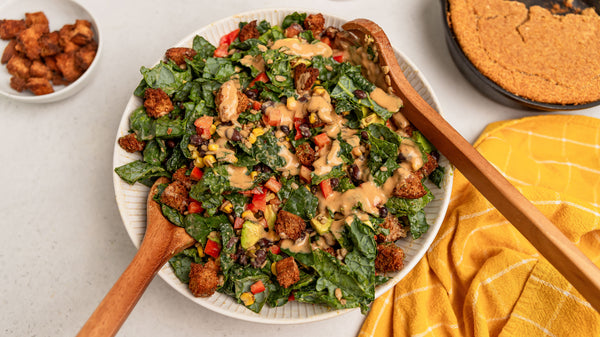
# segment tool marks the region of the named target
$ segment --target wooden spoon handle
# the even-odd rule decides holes
[[[168,261],[169,257],[161,254],[148,245],[142,245],[129,265],[101,302],[77,335],[81,337],[96,336],[114,336],[126,319],[159,269]]]
[[[387,37],[381,28],[370,20],[358,19],[345,24],[343,28],[347,30],[355,30],[373,36],[379,52],[381,65],[388,65],[392,88],[404,101],[403,113],[428,139],[437,149],[449,159],[486,199],[492,203],[534,246],[589,302],[596,310],[600,312],[600,269],[590,260],[498,171],[419,95],[404,76]]]

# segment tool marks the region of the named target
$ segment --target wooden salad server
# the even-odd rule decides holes
[[[343,25],[344,30],[354,33],[359,37],[371,36],[378,51],[380,66],[388,66],[392,89],[404,102],[403,115],[418,128],[434,146],[481,192],[483,196],[495,206],[534,246],[588,301],[600,313],[600,269],[590,260],[498,171],[438,113],[418,94],[405,77],[398,63],[391,45],[386,35],[380,26],[367,19],[356,19]]]
[[[77,336],[114,336],[118,331],[132,310],[155,275],[168,260],[195,243],[194,239],[186,233],[185,229],[171,224],[162,214],[160,205],[152,199],[159,184],[168,182],[167,178],[162,177],[157,180],[152,187],[147,200],[147,223],[145,235],[138,251],[129,265],[81,329]]]

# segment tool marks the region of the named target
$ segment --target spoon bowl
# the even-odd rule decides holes
[[[171,224],[162,214],[161,207],[153,198],[157,191],[158,185],[169,182],[167,178],[161,177],[153,184],[147,199],[147,223],[145,236],[139,249],[130,264],[99,305],[79,332],[78,336],[114,336],[118,331],[141,296],[160,268],[171,258],[196,242],[183,228]]]
[[[356,19],[343,25],[343,29],[372,37],[364,41],[373,41],[378,54],[379,64],[383,69],[387,69],[388,82],[393,91],[405,102],[401,112],[438,150],[454,164],[482,195],[496,207],[536,248],[590,303],[596,310],[600,310],[600,269],[592,262],[556,227],[484,158],[447,122],[430,106],[425,102],[410,84],[404,75],[394,56],[392,47],[384,31],[375,23],[366,19]]]

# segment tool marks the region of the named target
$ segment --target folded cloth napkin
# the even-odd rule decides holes
[[[370,336],[600,336],[600,316],[589,304],[536,250],[459,172],[455,172],[451,201],[443,225],[426,255],[407,276],[392,289],[376,300],[359,333],[359,337]],[[600,266],[600,120],[583,116],[544,115],[490,124],[474,145],[486,158],[596,264]]]

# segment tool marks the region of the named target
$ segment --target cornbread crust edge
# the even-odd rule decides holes
[[[508,91],[525,98],[540,102],[556,104],[583,104],[600,99],[600,17],[591,9],[586,9],[580,14],[570,14],[563,16],[554,15],[549,11],[535,5],[528,10],[521,2],[499,0],[449,0],[451,24],[458,41],[467,57],[481,73]]]

